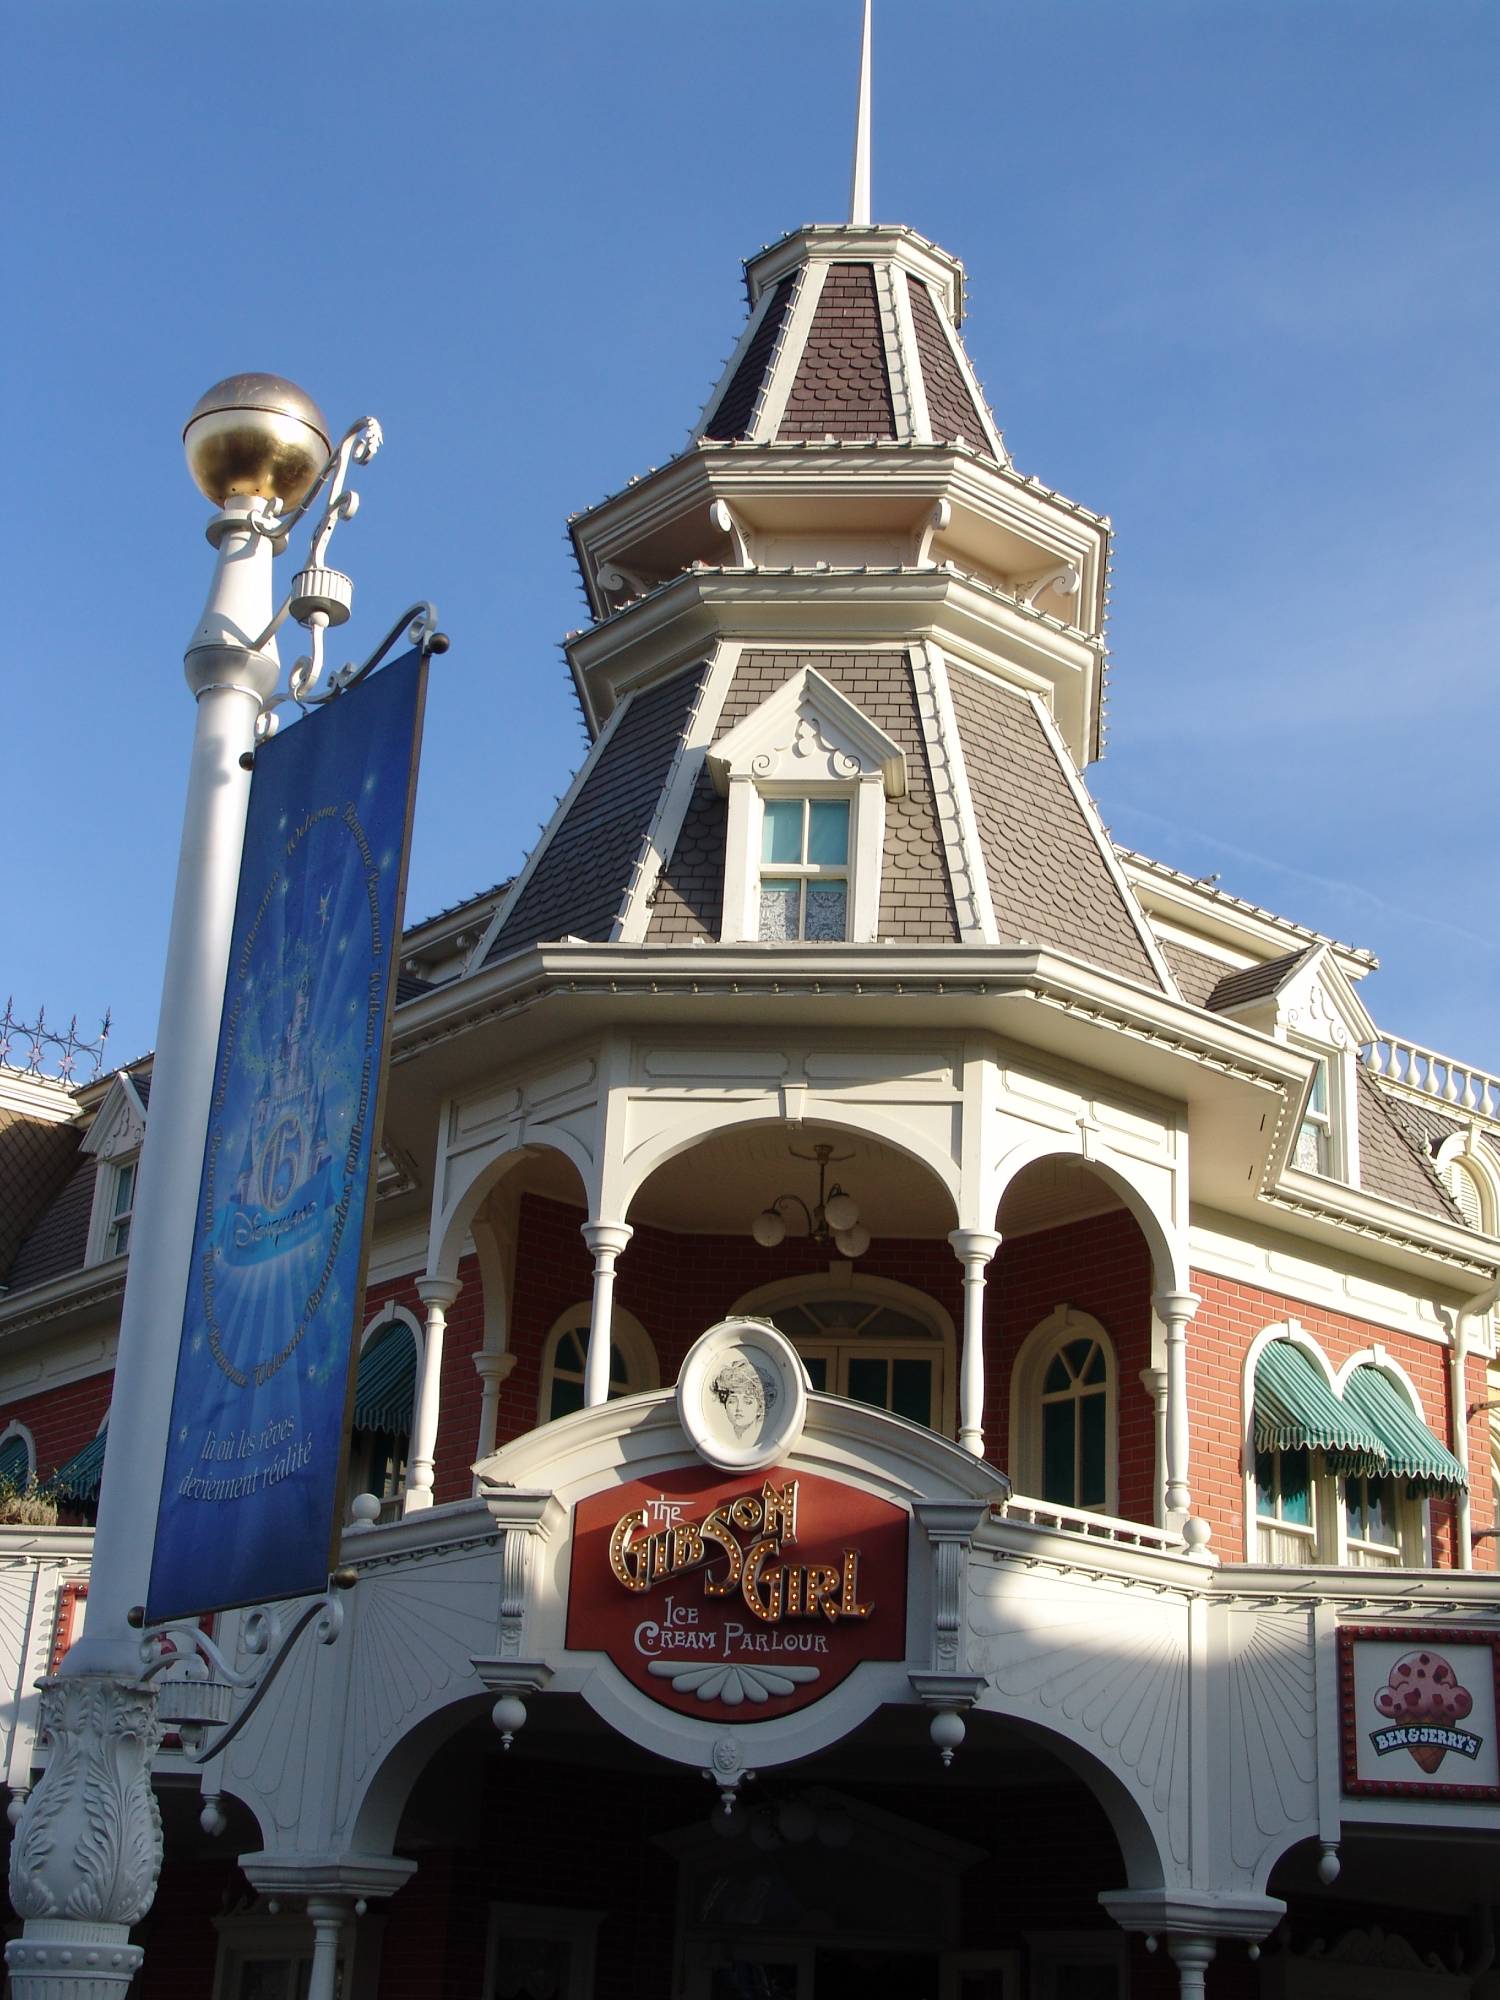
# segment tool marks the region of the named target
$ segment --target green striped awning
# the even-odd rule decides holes
[[[1343,1389],[1343,1403],[1377,1435],[1384,1449],[1390,1474],[1422,1490],[1451,1496],[1467,1488],[1468,1480],[1460,1462],[1427,1427],[1389,1377],[1374,1365],[1362,1364],[1352,1370]]]
[[[31,1470],[30,1455],[25,1437],[16,1434],[0,1446],[0,1484],[18,1490],[27,1486]]]
[[[49,1484],[58,1497],[80,1503],[97,1499],[103,1467],[107,1433],[107,1425],[94,1439],[57,1470]]]
[[[1257,1450],[1312,1448],[1324,1451],[1333,1470],[1356,1475],[1383,1476],[1387,1468],[1386,1448],[1370,1424],[1341,1401],[1306,1354],[1290,1341],[1277,1339],[1263,1349],[1256,1363],[1254,1398],[1254,1439]]]
[[[356,1381],[354,1425],[360,1429],[396,1434],[409,1434],[413,1415],[416,1359],[415,1345],[410,1328],[403,1321],[395,1321],[367,1344],[360,1357]]]

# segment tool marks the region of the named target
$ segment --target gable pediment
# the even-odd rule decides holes
[[[109,1161],[127,1156],[139,1150],[144,1136],[145,1108],[140,1095],[130,1077],[121,1071],[115,1078],[81,1144],[81,1152]]]
[[[905,756],[899,745],[853,702],[811,666],[804,666],[714,745],[706,760],[717,790],[726,796],[733,778],[747,778],[759,783],[811,784],[829,782],[850,783],[879,776],[887,798],[902,797],[906,788]]]

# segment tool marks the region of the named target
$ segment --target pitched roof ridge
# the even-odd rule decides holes
[[[1377,1103],[1388,1126],[1398,1140],[1412,1156],[1431,1185],[1435,1189],[1451,1219],[1461,1226],[1467,1226],[1461,1209],[1439,1173],[1425,1145],[1416,1139],[1405,1122],[1394,1114],[1393,1101],[1380,1087],[1375,1075],[1364,1063],[1356,1062],[1355,1068],[1362,1104]]]
[[[1250,1001],[1273,996],[1300,965],[1324,946],[1308,942],[1272,959],[1259,961],[1249,966],[1226,972],[1212,989],[1205,1004],[1209,1011],[1221,1012]]]

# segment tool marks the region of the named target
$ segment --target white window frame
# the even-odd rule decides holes
[[[346,1485],[346,1509],[358,1495],[369,1492],[380,1502],[380,1522],[397,1519],[402,1510],[410,1467],[411,1439],[409,1434],[400,1476],[392,1493],[377,1492],[370,1482],[373,1454],[369,1447],[357,1447],[354,1440],[358,1428],[351,1425],[351,1440]],[[366,1325],[360,1336],[359,1356],[397,1320],[408,1328],[414,1343],[414,1384],[419,1386],[422,1380],[425,1348],[425,1329],[415,1312],[390,1298]]]
[[[604,1913],[598,1910],[548,1907],[492,1901],[489,1907],[482,2000],[499,2000],[496,1991],[501,1946],[507,1937],[568,1944],[569,1960],[566,1988],[557,2000],[592,2000],[598,1932]]]
[[[806,941],[806,889],[813,884],[841,882],[845,890],[845,930],[843,942],[854,934],[855,828],[859,801],[853,794],[836,787],[805,789],[758,787],[756,805],[761,834],[756,846],[757,859],[755,920],[757,941],[771,942],[760,937],[762,885],[769,879],[796,880],[800,886],[798,927],[795,941]],[[845,857],[841,863],[816,863],[803,859],[792,863],[767,861],[761,853],[767,804],[796,801],[802,809],[802,853],[806,853],[810,840],[812,806],[846,802],[848,806]]]
[[[29,1486],[37,1477],[37,1463],[34,1436],[25,1424],[17,1420],[11,1420],[0,1433],[0,1450],[13,1438],[19,1437],[25,1444],[27,1451],[27,1471],[25,1479],[20,1483],[22,1487]]]
[[[955,1437],[957,1418],[957,1335],[951,1316],[927,1294],[893,1280],[866,1277],[857,1273],[852,1265],[842,1263],[831,1272],[773,1281],[743,1294],[730,1309],[730,1317],[741,1315],[774,1317],[777,1307],[810,1306],[824,1301],[849,1300],[869,1303],[872,1308],[887,1306],[925,1322],[932,1330],[932,1341],[903,1340],[901,1336],[872,1336],[864,1345],[864,1352],[884,1358],[932,1358],[937,1349],[939,1364],[934,1398],[940,1420],[932,1426],[940,1435]],[[857,1339],[846,1342],[831,1334],[804,1338],[788,1335],[799,1353],[817,1355],[859,1345]]]
[[[706,763],[717,789],[728,799],[721,942],[759,943],[764,804],[767,798],[802,797],[812,802],[844,798],[850,800],[846,942],[874,942],[878,930],[886,800],[905,793],[905,757],[899,746],[810,665],[805,665],[710,749]],[[793,873],[772,863],[775,873]]]
[[[1044,1379],[1051,1361],[1062,1348],[1081,1338],[1099,1341],[1105,1362],[1105,1498],[1099,1506],[1080,1510],[1118,1516],[1118,1408],[1119,1366],[1116,1345],[1105,1327],[1092,1315],[1062,1303],[1032,1329],[1019,1348],[1012,1370],[1010,1406],[1010,1462],[1019,1495],[1042,1499],[1043,1449],[1041,1414]]]
[[[619,1350],[627,1371],[623,1388],[611,1387],[609,1400],[659,1388],[660,1374],[655,1346],[643,1325],[632,1313],[615,1302],[611,1316],[611,1345]],[[585,1355],[592,1316],[592,1301],[586,1300],[572,1306],[554,1320],[543,1342],[536,1420],[540,1426],[552,1421],[550,1410],[554,1383],[558,1375],[557,1360],[560,1343],[570,1331],[580,1331]],[[563,1379],[572,1379],[571,1371],[563,1371]]]

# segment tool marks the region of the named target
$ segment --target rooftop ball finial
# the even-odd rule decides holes
[[[306,495],[330,453],[329,426],[315,403],[291,381],[270,373],[242,373],[223,378],[198,399],[182,433],[189,470],[201,491],[219,506],[233,495],[280,499],[287,508],[295,507]]]

